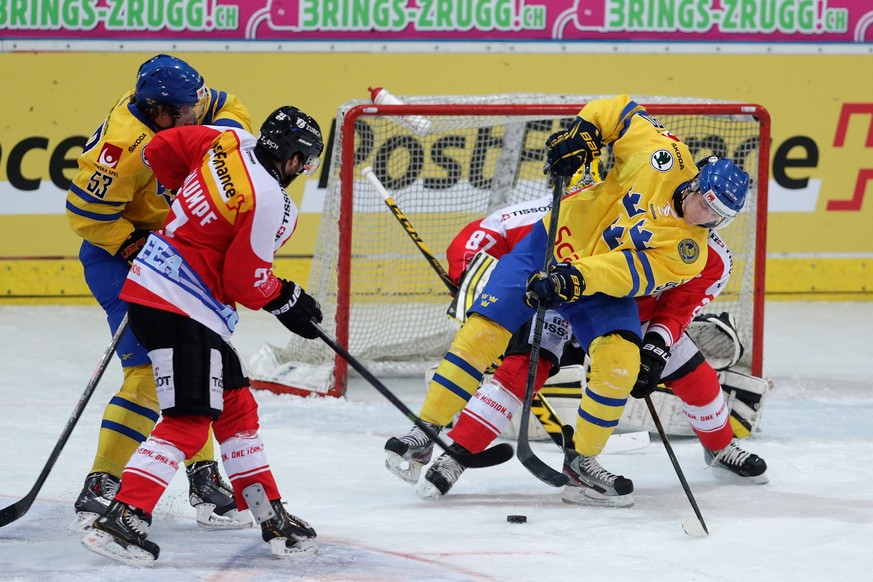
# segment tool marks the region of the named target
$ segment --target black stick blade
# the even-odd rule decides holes
[[[476,454],[462,454],[451,451],[452,456],[460,463],[468,468],[481,468],[499,465],[508,461],[514,456],[514,451],[511,445],[506,443],[502,443]]]

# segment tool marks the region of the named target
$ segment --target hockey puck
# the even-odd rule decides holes
[[[528,518],[524,515],[508,515],[507,518],[507,522],[512,523],[526,523]]]

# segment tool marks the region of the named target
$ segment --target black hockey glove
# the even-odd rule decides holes
[[[654,392],[655,388],[659,385],[662,373],[670,356],[670,351],[661,335],[657,333],[646,333],[641,350],[641,360],[640,371],[634,387],[631,392],[631,396],[638,399],[642,399]]]
[[[282,285],[279,296],[265,305],[263,309],[276,316],[285,327],[292,332],[307,339],[313,339],[318,337],[315,327],[310,322],[321,323],[323,318],[319,303],[294,282],[279,279]]]
[[[602,139],[600,132],[595,125],[581,118],[577,118],[576,122],[567,130],[557,132],[550,136],[545,144],[546,152],[546,158],[544,173],[561,176],[570,177],[585,163],[592,162],[599,156]]]
[[[535,308],[540,303],[547,308],[553,307],[563,303],[577,301],[580,297],[585,288],[585,282],[581,273],[570,263],[563,262],[551,266],[550,273],[546,274],[539,271],[532,274],[528,280],[524,300],[526,306]]]
[[[132,232],[130,236],[126,239],[117,252],[116,255],[124,259],[131,265],[144,246],[146,241],[151,233],[150,231],[138,229]]]

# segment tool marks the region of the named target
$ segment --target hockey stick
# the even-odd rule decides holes
[[[565,445],[572,446],[572,441],[568,439],[567,429],[572,440],[573,426],[565,424],[551,404],[542,393],[537,393],[532,400],[532,412],[554,443],[563,449]],[[650,437],[648,431],[633,431],[635,432],[614,433],[610,436],[602,451],[605,454],[622,453],[641,449],[650,445]],[[534,412],[538,407],[542,413]]]
[[[49,458],[32,488],[25,497],[0,511],[0,528],[22,517],[30,508],[53,467],[104,373],[113,353],[118,345],[123,334],[128,326],[128,318],[125,314],[89,381],[85,390],[78,402]]]
[[[380,381],[344,348],[332,338],[316,323],[312,322],[313,326],[321,339],[332,349],[344,359],[375,388],[433,441],[449,455],[461,464],[469,468],[479,468],[497,465],[505,462],[512,458],[513,452],[511,445],[504,443],[497,445],[479,453],[471,454],[462,454],[453,450],[432,430],[416,415],[407,407]]]
[[[457,291],[457,287],[452,281],[442,265],[428,248],[419,235],[411,223],[404,215],[381,182],[375,174],[371,167],[367,166],[362,171],[362,175],[371,182],[371,183],[381,195],[385,203],[403,227],[450,292],[453,296]]]
[[[550,467],[535,455],[530,445],[529,436],[529,421],[539,358],[546,307],[539,302],[534,322],[533,333],[533,339],[531,346],[529,370],[527,382],[519,428],[516,455],[520,462],[535,476],[542,481],[554,487],[560,487],[566,484],[568,480],[568,476]],[[563,194],[564,178],[560,176],[553,176],[553,196],[543,271],[548,274],[553,258],[555,241],[557,233],[560,202]]]
[[[697,524],[690,519],[685,517],[682,521],[683,530],[689,535],[697,537],[703,537],[708,536],[709,532],[702,515],[672,448],[649,395],[645,395],[645,401],[649,411],[677,475],[698,520]]]
[[[386,204],[415,243],[422,254],[444,283],[453,296],[458,292],[458,287],[453,283],[440,263],[426,245],[412,224],[405,216],[369,165],[362,170],[362,175],[367,178],[381,195]],[[537,420],[541,423],[548,434],[557,445],[563,447],[563,440],[560,428],[564,425],[552,406],[546,401],[544,396],[538,395],[546,413],[545,418],[536,415]],[[594,183],[590,170],[591,166],[589,162],[586,166],[586,176],[590,183]],[[556,423],[558,431],[549,431],[549,423]],[[632,443],[632,447],[637,449],[636,443]]]

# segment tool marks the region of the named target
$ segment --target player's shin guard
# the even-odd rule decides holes
[[[439,365],[430,385],[420,416],[424,421],[442,426],[447,425],[455,414],[459,412],[478,388],[483,376],[484,370],[504,352],[511,336],[510,332],[496,323],[474,313],[457,333],[449,350]]]
[[[592,457],[599,454],[617,425],[637,376],[640,364],[639,347],[616,333],[595,339],[589,346],[591,369],[588,385],[583,395],[578,412],[575,441],[576,451],[582,455]]]
[[[705,448],[713,450],[719,450],[727,446],[733,437],[733,431],[729,422],[730,412],[715,370],[705,361],[689,373],[666,384],[683,402],[683,412],[685,417]]]
[[[706,449],[719,450],[727,446],[733,438],[733,431],[729,422],[729,410],[723,393],[720,389],[715,399],[703,406],[694,406],[687,404],[682,405],[684,414],[701,443]]]
[[[521,400],[498,382],[492,380],[479,388],[463,410],[456,425],[447,435],[469,452],[476,453],[482,452],[510,423],[513,416],[522,404]]]
[[[151,433],[159,417],[159,408],[157,400],[154,376],[150,365],[123,367],[124,379],[120,390],[111,400],[105,409],[100,431],[96,457],[90,473],[107,473],[119,478],[125,466],[137,448]]]
[[[466,450],[473,453],[481,452],[508,427],[521,406],[525,392],[530,359],[529,354],[512,354],[505,357],[490,382],[483,384],[463,410],[457,423],[448,436]],[[534,385],[535,393],[544,385],[553,365],[547,360],[541,359],[538,367]]]
[[[264,450],[264,444],[257,433],[239,433],[221,442],[222,461],[234,491],[239,509],[243,510],[248,507],[242,492],[249,486],[257,483],[262,487],[267,497],[272,500],[279,499],[280,494]]]
[[[170,442],[161,440],[152,436],[137,448],[123,472],[121,487],[115,497],[116,501],[138,508],[147,514],[151,514],[155,506],[163,494],[185,457],[185,453]]]

